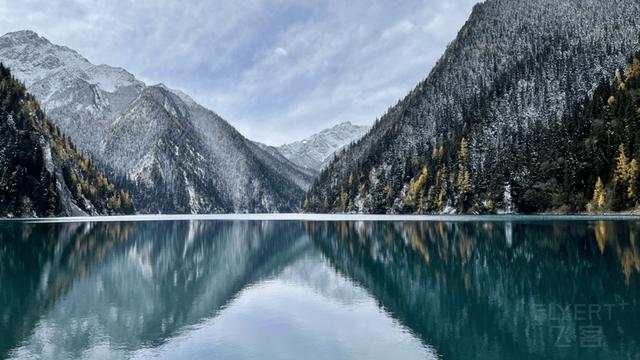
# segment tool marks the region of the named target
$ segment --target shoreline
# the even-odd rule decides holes
[[[600,220],[615,221],[640,221],[640,213],[636,212],[629,213],[577,214],[555,214],[551,213],[530,215],[507,214],[489,215],[374,215],[352,214],[302,214],[298,213],[256,214],[213,214],[193,215],[189,214],[177,215],[125,215],[103,216],[63,217],[39,218],[0,218],[0,223],[84,223],[107,222],[145,222],[168,221],[298,221],[331,222],[349,221],[360,222],[473,222],[477,221],[492,222],[519,222],[542,221],[596,221]]]

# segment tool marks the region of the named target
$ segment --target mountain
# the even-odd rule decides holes
[[[585,168],[574,154],[575,139],[584,138],[579,132],[554,135],[553,131],[582,131],[564,125],[596,91],[604,79],[608,82],[615,70],[624,66],[628,56],[640,48],[640,3],[634,0],[601,1],[597,0],[535,0],[523,2],[512,0],[488,0],[475,6],[469,19],[427,77],[377,121],[370,132],[329,165],[319,176],[306,198],[303,207],[306,211],[328,212],[399,213],[475,213],[547,211],[584,211],[588,198],[572,195],[572,185],[593,189],[596,179],[576,171]],[[611,162],[610,158],[601,157],[600,161]],[[602,144],[590,144],[593,150]]]
[[[282,171],[291,171],[291,165],[293,164],[295,170],[304,174],[310,179],[314,179],[318,175],[319,171],[303,166],[299,165],[287,158],[279,151],[277,147],[271,146],[258,142],[254,142],[254,145],[259,147],[265,152],[269,154],[278,161],[283,164]],[[311,187],[311,182],[306,182],[299,185],[307,190]]]
[[[35,98],[27,92],[23,84],[14,79],[10,71],[0,63],[0,217],[76,216],[81,215],[104,215],[134,213],[133,203],[128,193],[117,188],[105,175],[98,171],[87,154],[82,154],[44,114]]]
[[[289,162],[275,156],[245,138],[217,114],[201,106],[185,94],[162,85],[147,86],[125,70],[104,65],[93,65],[74,50],[53,44],[32,31],[21,31],[0,36],[0,60],[12,69],[16,77],[23,80],[43,105],[53,122],[74,141],[79,148],[91,154],[97,164],[131,192],[140,212],[189,213],[234,212],[275,212],[296,210],[313,177]]]
[[[333,158],[336,153],[346,146],[362,137],[369,129],[370,127],[354,125],[349,122],[345,122],[324,130],[305,139],[277,147],[277,150],[285,157],[297,165],[303,167],[319,171],[323,169]]]

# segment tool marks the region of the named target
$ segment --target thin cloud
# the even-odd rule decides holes
[[[288,53],[284,48],[280,47],[279,47],[275,49],[275,51],[276,55],[281,56],[287,56]]]
[[[274,145],[295,140],[342,121],[369,124],[424,78],[468,16],[476,0],[336,1],[301,2],[296,0],[192,1],[167,0],[162,2],[123,0],[25,0],[0,3],[0,32],[33,29],[54,42],[74,48],[93,62],[124,67],[148,83],[162,83],[181,89],[228,120],[249,138]]]

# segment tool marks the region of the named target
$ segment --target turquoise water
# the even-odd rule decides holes
[[[161,221],[133,221],[40,223],[0,222],[0,358],[95,359],[466,359],[640,359],[640,222],[633,220],[584,218],[462,218],[397,221],[347,221],[255,220],[185,219]]]

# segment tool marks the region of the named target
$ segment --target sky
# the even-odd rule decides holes
[[[467,19],[476,0],[188,0],[0,0],[0,33],[29,29],[57,44],[72,48],[94,63],[123,67],[148,84],[162,83],[185,92],[229,122],[248,138],[271,145],[277,145],[301,139],[321,130],[346,121],[356,124],[370,125],[429,74],[430,70]]]

